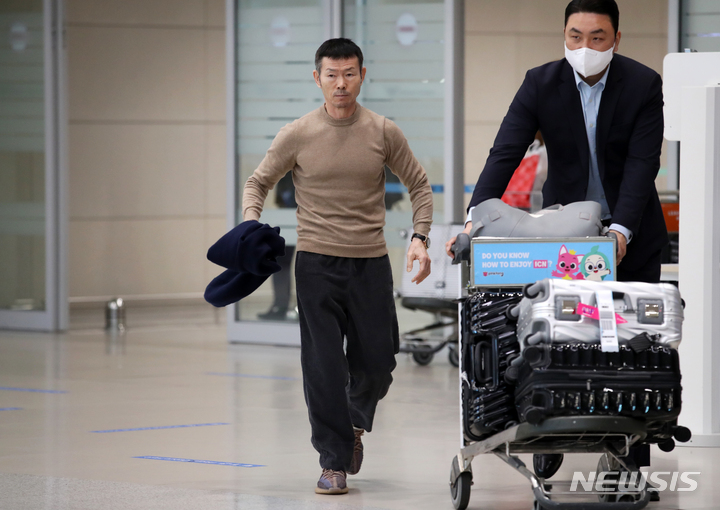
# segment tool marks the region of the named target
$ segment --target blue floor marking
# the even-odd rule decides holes
[[[215,461],[205,460],[189,459],[168,457],[150,456],[137,456],[132,458],[142,459],[161,460],[178,462],[195,463],[217,465],[237,467],[253,468],[256,467],[266,467],[263,465],[248,464],[242,463],[238,463]]]
[[[9,407],[5,408],[0,408],[0,411],[9,411],[18,410],[22,410],[22,408],[16,407]]]
[[[202,424],[190,424],[182,425],[160,426],[148,427],[119,429],[99,430],[89,431],[95,433],[112,433],[116,432],[137,431],[168,429],[211,426],[226,425],[230,425],[230,423],[204,423]]]
[[[32,389],[24,388],[4,387],[0,387],[0,390],[7,391],[15,391],[28,392],[41,393],[60,394],[64,394],[69,392],[62,390],[50,390]]]
[[[261,375],[244,374],[232,373],[227,373],[207,372],[206,375],[210,375],[232,377],[255,378],[263,379],[286,380],[290,380],[294,381],[296,380],[300,380],[300,378],[294,377],[275,376]]]

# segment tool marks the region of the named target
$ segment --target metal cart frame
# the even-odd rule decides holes
[[[646,486],[636,490],[622,490],[617,482],[614,490],[611,486],[608,490],[573,492],[555,490],[559,487],[570,485],[569,481],[555,481],[550,485],[530,471],[516,455],[520,453],[601,453],[609,456],[614,464],[629,472],[633,470],[622,459],[627,453],[630,446],[646,437],[645,424],[632,418],[603,416],[574,416],[547,418],[541,425],[535,426],[525,423],[513,426],[482,441],[467,444],[452,461],[450,476],[451,495],[454,507],[459,510],[465,510],[469,502],[472,473],[471,463],[475,456],[490,453],[494,454],[528,479],[535,497],[535,509],[587,510],[637,510],[645,507],[651,499]],[[596,495],[604,498],[618,501],[578,502],[558,502],[552,498],[557,495],[570,496]],[[635,501],[619,501],[628,496]]]

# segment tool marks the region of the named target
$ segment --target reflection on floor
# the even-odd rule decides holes
[[[366,457],[361,473],[349,479],[350,493],[344,496],[316,496],[312,490],[320,473],[316,453],[311,446],[297,349],[226,344],[223,314],[216,320],[211,311],[189,309],[173,314],[177,320],[158,320],[162,313],[136,314],[125,334],[107,335],[99,324],[74,320],[75,329],[60,335],[0,331],[0,509],[131,509],[301,509],[305,510],[384,509],[452,509],[448,485],[450,462],[459,449],[458,375],[445,356],[439,356],[428,366],[420,367],[406,355],[400,355],[391,392],[379,406],[374,431],[364,437]],[[720,490],[715,483],[720,464],[719,450],[682,448],[668,454],[653,450],[655,471],[699,471],[697,492],[663,492],[662,502],[650,504],[653,509],[712,509],[719,507]],[[532,506],[530,487],[525,479],[493,456],[482,456],[473,461],[474,485],[469,508],[488,510],[529,510]],[[574,470],[595,471],[596,455],[575,455],[568,458],[559,475],[570,479]]]

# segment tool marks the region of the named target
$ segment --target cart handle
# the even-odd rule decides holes
[[[463,261],[470,261],[471,242],[468,234],[463,233],[459,233],[456,237],[455,243],[450,248],[454,255],[452,262],[452,266],[459,264]]]

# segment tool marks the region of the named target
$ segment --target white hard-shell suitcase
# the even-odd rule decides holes
[[[513,313],[518,315],[518,337],[522,351],[528,345],[573,342],[599,343],[601,339],[600,323],[597,312],[597,290],[611,290],[616,317],[617,338],[620,345],[644,333],[654,342],[676,349],[681,341],[683,316],[683,304],[676,286],[666,283],[655,284],[640,282],[630,282],[545,279],[525,287],[525,296]]]

